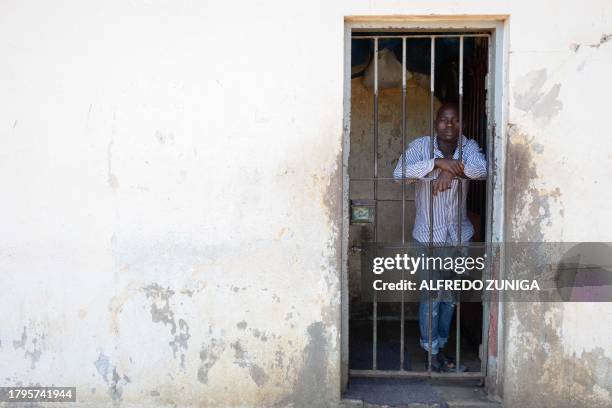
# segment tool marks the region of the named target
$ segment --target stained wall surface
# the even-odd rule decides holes
[[[5,289],[0,299],[0,376],[5,384],[76,385],[81,406],[334,406],[341,397],[341,274],[344,17],[387,15],[504,15],[503,119],[496,127],[508,153],[495,164],[505,168],[504,232],[508,240],[611,241],[609,222],[612,139],[604,134],[608,106],[603,103],[612,59],[612,10],[608,1],[557,2],[461,1],[415,1],[255,2],[75,1],[5,0],[0,5],[0,184],[3,188],[0,216],[0,285]],[[507,406],[609,406],[612,390],[612,308],[607,304],[506,305],[503,310],[503,347],[498,358],[502,394]]]

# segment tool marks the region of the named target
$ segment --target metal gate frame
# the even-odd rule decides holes
[[[402,299],[400,336],[401,334],[400,370],[392,371],[378,370],[376,366],[376,340],[373,341],[373,370],[348,370],[348,282],[347,278],[348,222],[348,151],[347,146],[350,139],[350,42],[354,28],[364,31],[406,31],[406,35],[382,35],[368,36],[375,41],[375,60],[374,121],[375,164],[374,177],[368,180],[374,181],[374,197],[376,201],[377,181],[390,179],[378,177],[377,161],[378,123],[378,93],[377,68],[378,38],[402,38],[402,65],[404,74],[402,80],[402,152],[406,147],[405,139],[406,127],[406,80],[405,76],[406,58],[406,38],[431,38],[431,65],[430,88],[431,92],[430,111],[430,137],[435,137],[433,132],[435,68],[435,39],[445,37],[459,38],[460,44],[459,94],[460,120],[462,119],[463,73],[463,41],[464,37],[483,36],[488,37],[488,47],[487,110],[488,169],[487,192],[487,227],[486,242],[501,242],[503,228],[498,219],[493,226],[493,221],[503,208],[499,204],[495,211],[491,208],[494,200],[498,203],[503,194],[500,183],[494,183],[504,174],[497,168],[493,168],[493,161],[504,149],[495,146],[495,140],[500,136],[495,134],[495,119],[501,117],[500,104],[493,109],[493,100],[499,98],[499,94],[495,95],[495,90],[500,88],[499,76],[493,77],[494,66],[500,63],[500,54],[493,55],[494,47],[501,45],[500,27],[504,27],[505,16],[491,16],[495,23],[489,22],[483,24],[489,28],[484,30],[475,23],[473,28],[468,24],[454,21],[449,25],[456,25],[457,29],[446,27],[442,29],[453,33],[418,34],[419,29],[393,24],[376,24],[366,18],[346,18],[345,39],[349,44],[345,49],[345,56],[349,56],[349,63],[345,65],[345,75],[349,74],[348,93],[345,81],[345,123],[344,130],[345,134],[343,158],[344,199],[343,216],[343,276],[342,357],[343,389],[348,381],[348,376],[387,377],[455,378],[459,379],[476,378],[484,379],[487,375],[489,304],[483,303],[483,334],[480,372],[450,373],[439,373],[431,371],[431,354],[429,353],[428,370],[421,372],[404,370],[404,303]],[[408,179],[402,177],[402,221],[405,221],[405,186]],[[377,303],[373,302],[373,339],[376,339]],[[460,342],[456,341],[457,366],[460,362]],[[405,227],[402,223],[402,243],[405,243]],[[461,206],[458,206],[458,223],[461,219]],[[460,307],[458,301],[457,318],[460,323]],[[421,31],[436,31],[422,28],[425,24],[419,23]],[[490,260],[499,263],[499,257]],[[431,331],[431,308],[429,330]],[[376,240],[376,226],[373,238]],[[499,316],[504,311],[498,310]],[[497,39],[492,38],[497,33]],[[461,156],[461,142],[459,146]],[[456,330],[460,329],[459,323]]]

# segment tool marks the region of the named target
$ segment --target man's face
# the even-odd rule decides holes
[[[452,107],[443,107],[438,113],[435,124],[438,137],[443,140],[447,142],[456,142],[459,136],[459,116],[456,108]]]

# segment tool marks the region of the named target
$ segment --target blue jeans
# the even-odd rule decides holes
[[[432,307],[432,343],[432,348],[431,352],[433,355],[438,354],[439,350],[445,346],[448,340],[451,325],[453,318],[455,307],[455,297],[452,292],[442,291],[431,301]],[[429,301],[426,299],[422,299],[419,306],[419,316],[420,344],[423,349],[429,352]],[[457,244],[447,235],[444,245],[451,246]],[[434,271],[431,278],[436,279],[441,277],[440,271]],[[443,255],[451,248],[445,248],[437,255]],[[424,247],[429,244],[421,243]],[[423,279],[426,279],[425,275],[421,275]]]
[[[432,354],[438,354],[439,350],[445,346],[448,340],[455,307],[455,302],[440,301],[433,299],[432,304]],[[419,309],[420,344],[425,350],[429,350],[429,301],[421,301]]]

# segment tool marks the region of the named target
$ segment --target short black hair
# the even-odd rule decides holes
[[[456,111],[458,115],[459,113],[459,108],[457,103],[446,101],[448,102],[443,102],[437,111],[436,115],[436,119],[437,119],[442,111],[446,109],[452,109]]]

